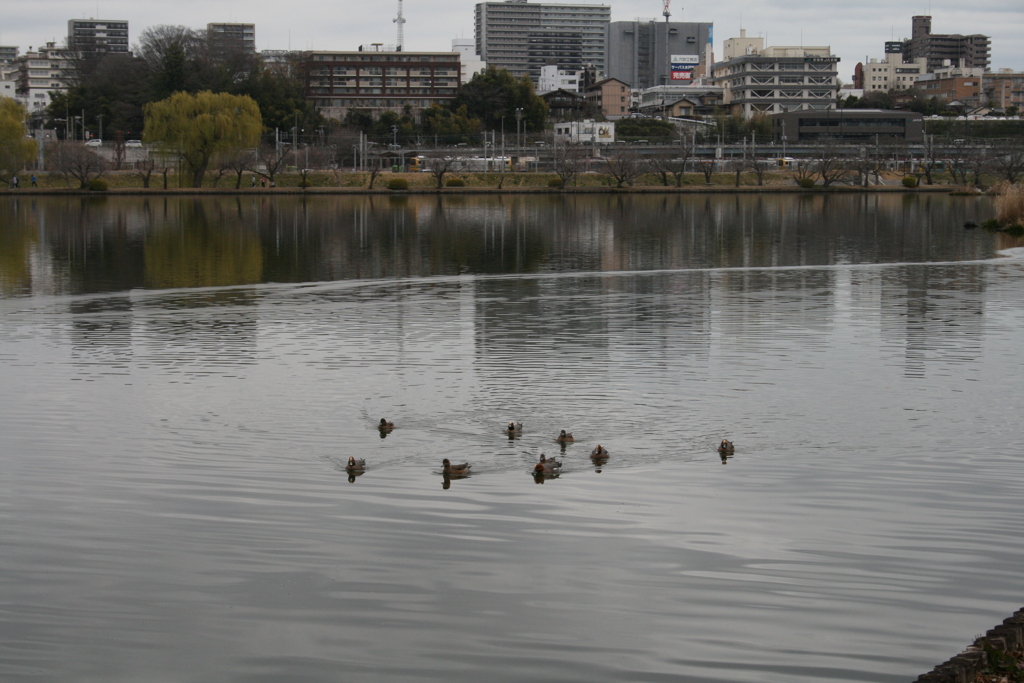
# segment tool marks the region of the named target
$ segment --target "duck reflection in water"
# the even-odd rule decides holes
[[[467,477],[470,473],[471,463],[453,464],[446,457],[443,461],[442,475],[443,477],[442,488],[446,490],[450,488],[452,479],[459,479]]]
[[[365,471],[365,459],[357,459],[350,456],[346,464],[345,469],[348,474],[348,481],[351,483],[355,482],[356,477],[362,475]]]

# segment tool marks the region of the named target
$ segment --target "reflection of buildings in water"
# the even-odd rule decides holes
[[[86,367],[95,366],[105,374],[117,372],[128,373],[128,365],[133,359],[132,329],[133,325],[133,309],[130,296],[104,296],[96,298],[73,300],[68,307],[71,315],[70,335],[72,360],[75,364]]]
[[[264,295],[250,290],[216,290],[218,291],[159,295],[139,298],[135,303],[133,342],[136,363],[161,367],[168,372],[188,374],[193,371],[206,374],[231,371],[241,365],[256,364],[260,317],[259,305]]]
[[[985,281],[986,265],[937,266],[922,265],[882,270],[879,306],[883,338],[903,345],[905,374],[909,377],[925,377],[929,361],[949,363],[971,362],[980,355],[983,333]]]
[[[121,371],[128,375],[131,365],[157,366],[176,373],[199,372],[209,374],[256,362],[259,294],[242,290],[223,290],[149,297],[114,295],[74,300],[68,308],[72,317],[70,331],[73,362],[85,369],[95,366],[105,374]]]

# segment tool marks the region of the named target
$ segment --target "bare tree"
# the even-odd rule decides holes
[[[114,136],[113,158],[115,170],[121,170],[125,160],[126,152],[124,132],[120,130],[116,130]]]
[[[922,158],[919,163],[918,170],[915,175],[924,177],[927,185],[934,185],[933,173],[941,166],[941,158],[940,148],[934,144],[934,135],[925,135],[924,153]]]
[[[717,166],[717,159],[714,157],[697,157],[696,162],[698,169],[704,176],[706,185],[712,185],[712,178]]]
[[[874,174],[878,178],[880,173],[881,161],[877,156],[863,149],[861,153],[852,158],[848,159],[846,164],[847,170],[854,172],[857,176],[857,184],[866,187],[869,185],[871,175]]]
[[[257,156],[258,165],[254,169],[258,174],[267,179],[272,187],[276,186],[276,176],[281,170],[290,151],[288,147],[282,145],[268,144],[263,144],[258,147]]]
[[[756,158],[752,158],[746,162],[746,169],[754,173],[757,180],[757,186],[763,186],[766,173],[769,167],[769,163],[763,160],[759,160]]]
[[[849,172],[847,161],[836,144],[830,140],[826,140],[818,149],[815,159],[814,168],[821,180],[824,188],[847,179]]]
[[[817,178],[817,173],[814,164],[808,163],[804,160],[795,161],[795,168],[792,176],[797,184],[803,186],[809,180],[812,186]]]
[[[997,151],[990,160],[992,171],[1000,176],[1011,184],[1016,183],[1018,179],[1024,176],[1024,140],[1017,138],[1001,141]]]
[[[244,175],[248,171],[252,171],[256,164],[256,152],[252,149],[235,149],[221,156],[218,165],[221,172],[226,173],[232,172],[236,174],[236,182],[235,189],[240,189]]]
[[[561,181],[563,189],[574,181],[583,165],[585,157],[585,151],[580,145],[566,144],[555,145],[553,159],[554,171]]]
[[[86,189],[90,180],[100,177],[106,169],[106,163],[101,157],[81,143],[64,141],[51,145],[48,149],[48,165],[63,177],[70,188],[72,178],[78,181],[80,189]]]
[[[425,161],[425,167],[434,177],[436,181],[436,188],[439,189],[443,188],[443,179],[446,174],[459,170],[462,165],[461,160],[455,157],[447,156],[440,154],[437,154],[426,157]]]
[[[981,187],[982,183],[982,174],[988,170],[991,164],[989,149],[978,140],[969,150],[965,161],[968,171],[972,177],[972,184],[976,187]]]
[[[947,169],[957,184],[965,186],[971,184],[970,179],[974,166],[975,154],[974,149],[976,145],[974,140],[965,137],[951,140],[948,145]]]
[[[143,160],[136,162],[133,174],[141,180],[143,184],[143,188],[149,188],[152,176],[157,166],[155,159],[150,157]],[[166,190],[166,181],[165,188]]]
[[[640,173],[642,168],[641,161],[637,152],[635,149],[626,149],[613,153],[605,159],[605,167],[607,171],[617,183],[617,187],[620,188],[625,184],[633,185],[633,182]]]
[[[658,175],[667,188],[670,184],[670,180],[677,187],[681,187],[683,178],[688,164],[693,155],[693,148],[692,139],[683,134],[674,148],[660,155],[656,155],[648,159],[647,166],[651,172]]]

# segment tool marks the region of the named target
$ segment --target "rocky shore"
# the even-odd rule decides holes
[[[963,652],[916,679],[915,683],[1024,683],[1024,608],[979,638]]]

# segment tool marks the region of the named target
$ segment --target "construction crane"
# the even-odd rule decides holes
[[[670,10],[670,0],[664,0],[664,7],[663,14],[666,20],[666,23],[668,23],[671,15]]]
[[[402,51],[404,44],[404,25],[406,21],[403,16],[403,0],[398,0],[398,12],[397,17],[393,20],[397,27],[397,51]]]

